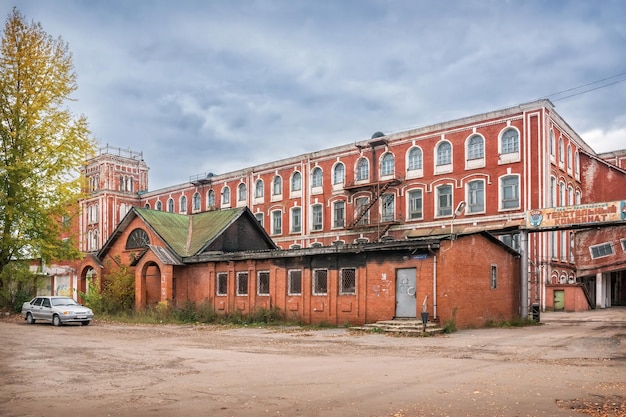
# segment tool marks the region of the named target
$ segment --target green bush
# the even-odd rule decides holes
[[[17,313],[21,311],[21,307],[23,303],[33,298],[36,294],[36,289],[37,275],[31,271],[27,262],[12,262],[5,266],[0,276],[0,308]]]

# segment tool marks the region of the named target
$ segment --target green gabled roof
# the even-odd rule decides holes
[[[153,229],[178,256],[183,257],[196,255],[206,244],[214,240],[228,226],[244,212],[243,208],[205,212],[191,215],[185,215],[142,208],[135,208],[136,213]]]

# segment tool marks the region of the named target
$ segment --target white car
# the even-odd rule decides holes
[[[75,322],[81,323],[87,326],[94,317],[92,310],[79,304],[71,297],[61,296],[40,296],[34,298],[29,302],[23,303],[21,312],[23,317],[29,324],[34,324],[37,320],[49,321],[55,326],[59,326],[66,323]]]

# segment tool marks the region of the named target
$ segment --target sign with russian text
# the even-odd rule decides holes
[[[592,224],[597,223],[626,222],[626,201],[615,201],[613,202],[606,202],[580,205],[559,207],[531,210],[526,213],[526,225],[528,229],[549,228],[564,228],[568,226]]]

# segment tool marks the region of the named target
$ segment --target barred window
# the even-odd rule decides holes
[[[356,268],[341,268],[340,287],[340,295],[352,294],[356,293],[355,289],[356,285]]]
[[[326,295],[328,286],[327,285],[327,281],[328,271],[325,269],[318,269],[313,271],[313,287],[312,289],[313,295]]]
[[[288,295],[302,295],[302,270],[288,270]]]
[[[257,289],[258,295],[269,295],[270,291],[270,275],[269,271],[260,271],[259,273],[258,271]]]
[[[237,275],[237,295],[248,295],[248,272],[238,272]]]
[[[216,293],[218,296],[222,296],[227,295],[227,290],[228,274],[225,272],[221,272],[223,273],[218,273],[216,277]]]

